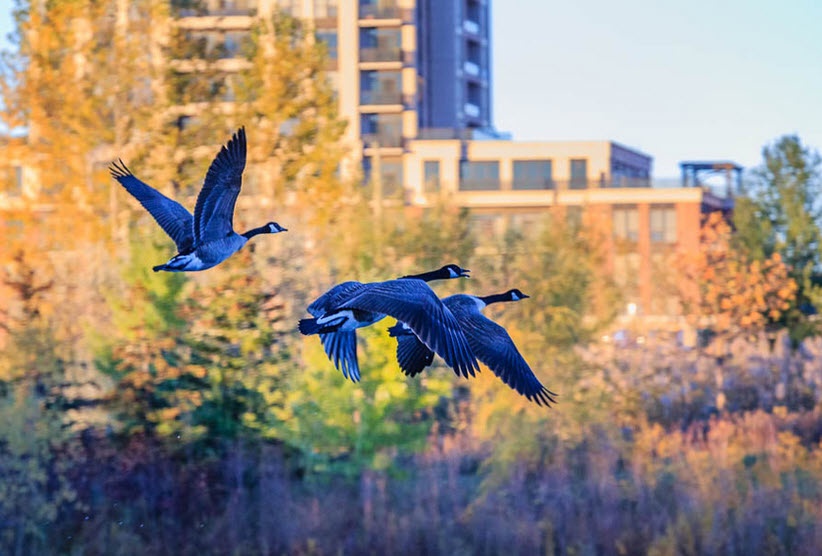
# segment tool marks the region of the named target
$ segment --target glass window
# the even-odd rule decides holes
[[[403,189],[403,162],[401,158],[385,157],[379,161],[380,172],[382,179],[382,193],[384,198],[388,197],[395,198],[400,195]],[[372,163],[372,167],[376,165]]]
[[[552,174],[552,164],[551,160],[513,160],[513,179],[512,188],[516,190],[528,190],[549,189],[553,189]]]
[[[677,227],[676,210],[674,206],[668,205],[663,205],[659,206],[652,206],[650,209],[650,241],[656,243],[666,243],[671,244],[677,242]]]
[[[360,93],[361,95],[360,104],[367,104],[376,105],[397,104],[402,104],[402,79],[401,72],[397,71],[361,71]]]
[[[369,27],[360,29],[360,58],[362,62],[378,62],[401,61],[401,30],[398,28],[386,28]]]
[[[613,208],[613,235],[615,239],[632,242],[638,241],[638,233],[639,229],[638,222],[638,210],[636,206],[622,206]]]
[[[440,160],[427,160],[423,162],[424,190],[426,193],[433,192],[438,192],[440,189]]]
[[[402,114],[363,114],[361,117],[361,135],[366,147],[375,146],[375,142],[380,147],[402,147]]]
[[[460,177],[459,190],[500,190],[499,169],[499,161],[470,161],[464,160],[460,162]]]
[[[570,159],[570,189],[582,189],[587,188],[588,171],[587,168],[587,159]]]
[[[314,0],[314,18],[332,18],[337,17],[338,1],[336,0]]]
[[[317,40],[322,41],[326,46],[328,54],[330,59],[336,60],[338,56],[338,37],[337,30],[327,29],[323,29],[316,32],[316,36]]]
[[[360,0],[359,6],[360,8],[360,18],[366,19],[375,18],[396,18],[401,17],[401,11],[397,4],[397,0]]]

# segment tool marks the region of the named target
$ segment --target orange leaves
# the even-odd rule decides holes
[[[777,252],[764,261],[748,261],[743,254],[730,247],[731,228],[720,213],[711,213],[701,229],[701,252],[684,255],[680,261],[680,267],[686,279],[681,287],[683,303],[689,316],[698,323],[711,325],[718,332],[732,335],[754,333],[780,321],[792,305],[798,290],[797,284],[789,275],[789,269]]]

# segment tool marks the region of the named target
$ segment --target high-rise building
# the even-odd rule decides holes
[[[341,116],[348,121],[347,138],[353,149],[352,158],[362,162],[367,178],[376,167],[388,192],[403,188],[404,159],[409,150],[409,142],[415,139],[469,139],[475,136],[495,137],[491,115],[491,89],[489,0],[205,0],[198,2],[172,0],[179,26],[193,31],[220,47],[226,70],[232,67],[231,57],[239,55],[239,45],[256,17],[269,17],[276,9],[313,23],[317,38],[326,43],[331,60],[328,74],[337,92]]]

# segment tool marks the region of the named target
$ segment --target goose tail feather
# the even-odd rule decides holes
[[[322,326],[318,324],[316,318],[310,318],[308,319],[300,319],[298,327],[300,332],[304,335],[311,335],[318,334],[322,328]]]

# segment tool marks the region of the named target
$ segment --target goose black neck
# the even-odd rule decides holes
[[[250,239],[255,236],[261,234],[265,233],[269,233],[269,225],[264,225],[247,231],[241,234],[243,236],[247,239]]]
[[[496,294],[485,296],[479,296],[479,299],[487,305],[494,303],[501,302],[506,302],[513,301],[508,293],[504,293],[502,294]]]
[[[442,274],[441,270],[436,270],[418,274],[408,275],[400,277],[400,279],[417,279],[422,280],[426,282],[430,281],[444,278]]]

